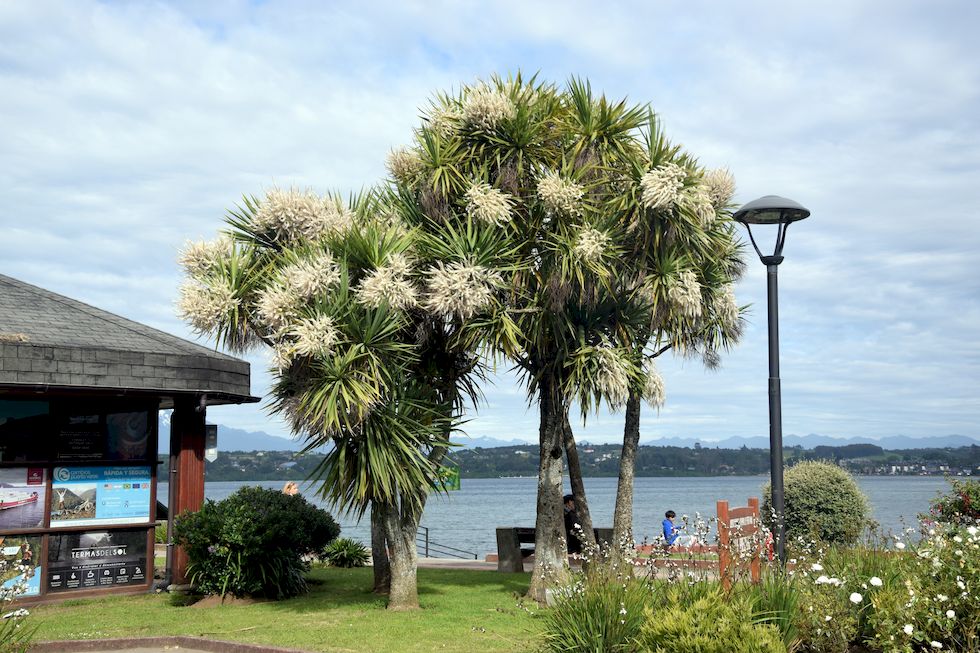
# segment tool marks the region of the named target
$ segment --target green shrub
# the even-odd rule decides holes
[[[717,591],[688,604],[676,603],[660,609],[648,608],[638,642],[638,650],[656,653],[786,653],[787,649],[781,639],[778,629],[774,625],[753,622],[751,607],[745,602]]]
[[[359,542],[348,538],[340,538],[335,540],[325,548],[323,558],[331,566],[344,568],[365,567],[369,558],[369,553],[367,548]]]
[[[207,501],[199,512],[181,514],[176,521],[176,540],[187,551],[189,559],[188,572],[198,591],[207,594],[265,597],[279,599],[294,596],[307,590],[304,575],[309,566],[303,557],[323,554],[326,546],[339,535],[339,527],[327,512],[309,504],[301,495],[287,495],[278,491],[254,487],[244,487],[221,502]]]
[[[951,490],[945,494],[940,494],[930,505],[929,514],[921,516],[928,520],[938,522],[965,525],[980,525],[980,481],[969,479],[956,479],[950,478]]]
[[[799,539],[815,538],[823,542],[847,544],[854,544],[869,523],[869,504],[866,497],[848,472],[830,463],[815,461],[804,461],[786,470],[784,478],[785,518],[788,545]],[[772,527],[771,487],[766,483],[762,513],[763,520]]]
[[[162,523],[157,523],[155,527],[154,534],[154,542],[157,544],[167,544],[167,526],[166,521]]]
[[[799,645],[798,618],[801,595],[796,578],[773,568],[763,575],[759,583],[741,583],[735,586],[735,591],[749,606],[754,623],[770,624],[777,629],[784,644],[788,650],[793,650]]]
[[[579,582],[561,591],[555,608],[548,614],[544,637],[547,650],[557,653],[587,653],[602,652],[615,653],[635,650],[633,645],[644,622],[644,610],[652,596],[650,584],[642,580],[630,578],[624,582],[602,578],[582,578]]]

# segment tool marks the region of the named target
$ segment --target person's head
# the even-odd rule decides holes
[[[575,506],[574,495],[568,494],[563,496],[563,502],[565,507],[570,510],[574,510]]]
[[[666,518],[671,520],[672,522],[675,517],[676,517],[676,513],[672,510],[668,510],[665,514]]]

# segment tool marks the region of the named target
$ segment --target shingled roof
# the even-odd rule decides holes
[[[4,275],[0,275],[0,394],[26,390],[37,391],[41,385],[48,390],[125,390],[170,397],[189,394],[208,395],[208,404],[258,401],[250,393],[249,363]]]

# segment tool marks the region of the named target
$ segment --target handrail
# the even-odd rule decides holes
[[[453,558],[470,559],[478,560],[478,554],[474,552],[465,550],[431,541],[429,535],[429,527],[419,527],[416,537],[416,544],[419,551],[426,558],[431,557],[430,552]]]

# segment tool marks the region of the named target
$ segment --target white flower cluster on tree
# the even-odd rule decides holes
[[[464,113],[456,107],[441,106],[432,110],[428,118],[429,125],[431,129],[443,138],[450,138],[456,134],[460,125],[465,119]]]
[[[302,298],[289,288],[280,283],[272,283],[257,294],[256,305],[257,317],[262,325],[274,336],[278,336],[285,332],[293,321],[297,317]]]
[[[502,226],[510,221],[513,204],[513,197],[485,183],[475,183],[465,192],[467,215],[478,221],[498,226]]]
[[[604,344],[596,349],[598,372],[596,380],[599,392],[607,401],[611,407],[616,408],[623,405],[627,401],[629,392],[629,364],[619,350]]]
[[[445,264],[439,262],[428,272],[426,308],[437,315],[457,317],[467,319],[490,305],[495,291],[502,283],[502,278],[499,272],[477,265],[469,265],[456,262]]]
[[[682,191],[680,197],[680,201],[685,204],[698,221],[701,226],[707,228],[713,224],[716,218],[716,211],[707,188],[702,185],[698,184]]]
[[[702,313],[702,296],[701,287],[694,272],[689,270],[678,273],[677,278],[668,290],[668,297],[673,305],[684,318],[699,318]]]
[[[187,242],[179,254],[178,261],[190,278],[202,279],[218,269],[222,261],[232,255],[233,243],[228,235],[223,235],[212,241]]]
[[[715,169],[709,171],[704,174],[702,182],[706,188],[711,201],[715,208],[722,208],[728,204],[734,195],[736,188],[736,183],[733,175],[726,169]]]
[[[552,211],[569,215],[574,215],[580,212],[580,202],[585,193],[585,188],[580,184],[564,179],[556,171],[548,171],[540,179],[537,186],[537,195],[546,206]]]
[[[417,305],[418,291],[410,276],[411,270],[411,262],[405,254],[397,253],[388,256],[384,265],[375,269],[361,280],[354,292],[357,299],[362,305],[372,308],[378,308],[385,304],[397,310],[406,310]]]
[[[197,332],[207,334],[215,332],[225,320],[229,313],[238,307],[239,301],[235,296],[234,288],[223,278],[209,278],[199,282],[192,281],[183,284],[181,288],[177,308],[180,317],[192,325]]]
[[[640,181],[641,191],[641,201],[644,206],[650,209],[661,209],[668,208],[674,205],[678,199],[687,173],[683,167],[673,163],[668,163],[657,167],[644,174]]]
[[[325,357],[332,354],[335,346],[340,339],[340,334],[336,327],[332,318],[325,315],[319,315],[315,317],[300,320],[290,328],[289,334],[294,340],[294,350],[297,355],[313,357]]]
[[[316,241],[331,234],[344,231],[350,227],[354,216],[334,198],[323,198],[311,192],[292,188],[287,190],[275,189],[268,191],[265,199],[260,202],[254,218],[254,225],[257,230],[271,235],[281,242],[294,242],[304,240]]]
[[[734,292],[734,288],[733,284],[725,284],[717,293],[713,301],[713,310],[719,321],[726,330],[731,330],[737,325],[739,318],[739,310]]]
[[[280,273],[283,287],[294,293],[298,299],[309,300],[334,286],[340,279],[340,272],[339,268],[328,253],[325,252],[315,256],[284,267]]]
[[[418,153],[410,148],[402,148],[393,149],[387,156],[386,165],[389,172],[394,179],[401,184],[405,185],[409,185],[415,182],[421,174],[424,169],[423,163]]]
[[[484,84],[471,89],[464,100],[462,111],[463,119],[468,125],[490,131],[494,130],[502,121],[513,118],[516,113],[516,108],[508,96],[501,91]]]
[[[645,379],[643,391],[643,398],[651,407],[658,408],[664,406],[666,399],[665,383],[653,361],[647,361],[644,366],[644,371]]]
[[[581,259],[588,262],[597,262],[608,249],[612,242],[610,236],[606,233],[591,227],[585,227],[580,231],[573,247],[574,254]]]

